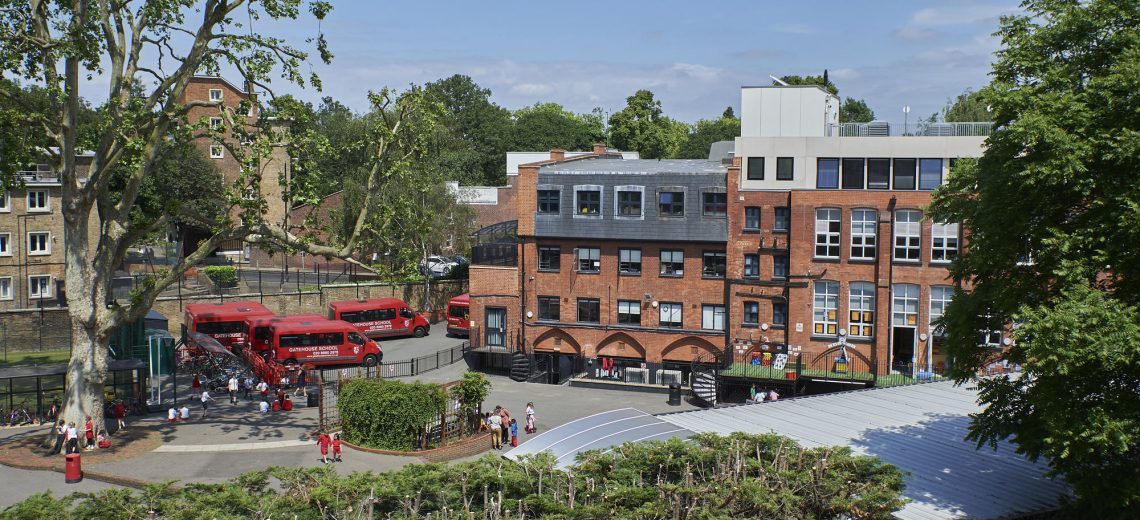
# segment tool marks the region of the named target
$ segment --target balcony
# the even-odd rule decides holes
[[[884,121],[874,121],[866,123],[841,123],[828,126],[827,137],[877,137],[900,136],[949,137],[985,137],[991,135],[993,124],[989,122],[916,123],[904,124],[891,123]]]
[[[30,184],[56,184],[60,183],[58,174],[50,170],[28,170],[24,171],[18,171],[17,175],[22,178],[25,183]]]

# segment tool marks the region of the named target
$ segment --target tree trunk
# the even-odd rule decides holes
[[[66,377],[62,410],[62,418],[69,422],[74,422],[82,437],[86,416],[91,416],[96,433],[105,429],[103,408],[104,404],[104,383],[107,371],[108,338],[106,334],[100,334],[86,327],[83,322],[72,316],[72,353]]]

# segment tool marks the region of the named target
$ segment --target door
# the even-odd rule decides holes
[[[915,349],[915,329],[910,327],[895,327],[893,330],[893,354],[891,362],[891,369],[907,374],[911,374],[910,365],[913,360]]]
[[[506,308],[491,308],[486,308],[485,327],[485,342],[487,347],[496,348],[505,348],[505,332]]]
[[[408,307],[403,307],[399,309],[394,325],[394,329],[399,329],[397,334],[402,335],[411,334],[414,327],[415,315]]]

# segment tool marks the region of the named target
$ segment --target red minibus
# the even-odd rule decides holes
[[[187,330],[201,333],[211,336],[224,346],[231,349],[235,346],[239,347],[246,344],[248,328],[245,319],[252,316],[270,316],[274,313],[256,301],[234,301],[232,302],[193,304],[187,305],[185,309],[184,324]]]
[[[366,366],[375,366],[379,364],[383,356],[381,349],[375,342],[367,338],[351,324],[343,321],[322,319],[310,321],[282,321],[271,325],[272,348],[276,359],[286,365],[310,363],[316,365],[329,365],[362,364]]]
[[[290,314],[288,315],[258,316],[250,316],[245,319],[246,328],[248,332],[247,346],[254,352],[266,357],[271,356],[271,326],[276,323],[284,321],[314,321],[325,320],[324,316],[317,314]]]
[[[447,333],[453,335],[468,336],[470,327],[470,303],[469,292],[450,299],[447,305]]]
[[[353,324],[369,338],[412,335],[418,338],[426,336],[430,328],[429,322],[422,316],[412,311],[404,301],[394,298],[376,298],[370,299],[339,301],[329,303],[328,319],[342,320]]]

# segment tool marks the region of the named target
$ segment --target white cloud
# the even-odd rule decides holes
[[[922,9],[913,14],[911,20],[912,24],[927,26],[971,24],[997,19],[1001,15],[1020,12],[1016,5],[996,5],[973,2],[948,2],[940,6]]]
[[[829,78],[840,80],[849,80],[859,78],[861,75],[859,71],[851,68],[840,68],[840,69],[829,70]]]
[[[682,76],[705,81],[713,81],[718,79],[723,69],[697,64],[683,63],[674,63],[670,69],[671,70]]]
[[[934,40],[940,37],[941,33],[937,31],[912,25],[908,25],[898,29],[892,33],[894,37],[904,40],[913,42]]]

